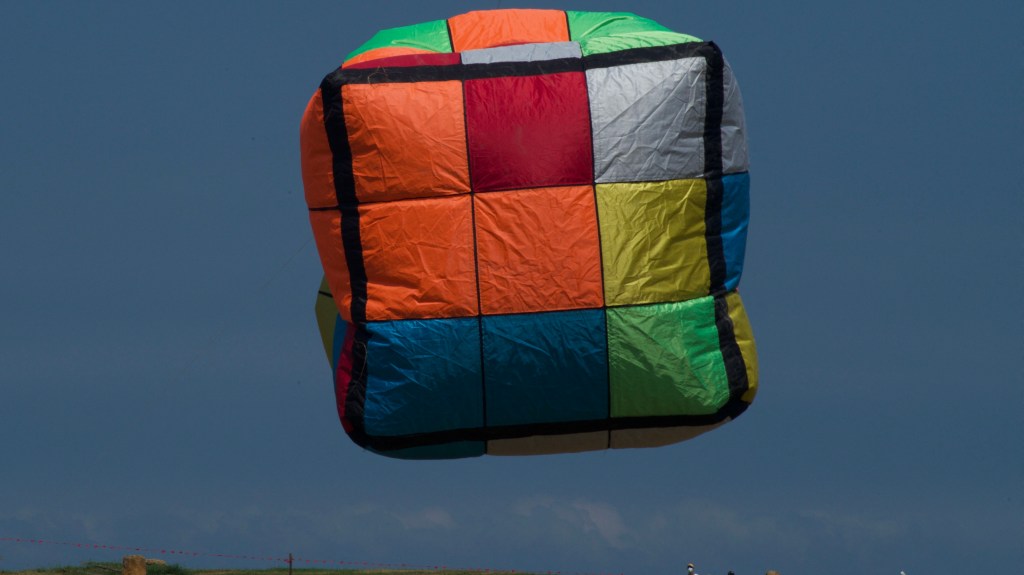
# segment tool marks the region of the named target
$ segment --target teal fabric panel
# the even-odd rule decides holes
[[[603,419],[608,416],[606,344],[603,310],[572,311],[483,317],[484,364],[488,426],[498,426],[549,422]]]
[[[723,190],[721,237],[726,264],[726,273],[725,290],[731,291],[737,288],[742,272],[745,253],[749,216],[749,194],[750,182],[749,173],[741,173],[728,175],[722,178]]]
[[[466,428],[477,428],[483,425],[483,401],[480,350],[479,321],[475,318],[408,320],[385,322],[370,322],[368,329],[371,333],[367,345],[367,382],[364,418],[366,434],[379,436],[405,435]]]

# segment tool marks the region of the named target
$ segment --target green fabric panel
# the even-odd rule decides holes
[[[378,31],[371,39],[349,54],[345,59],[346,61],[360,54],[376,48],[393,47],[403,47],[418,48],[440,53],[448,53],[452,52],[447,25],[447,19],[428,22]]]
[[[658,46],[690,42],[700,42],[699,38],[674,32],[651,20],[623,12],[589,12],[567,11],[571,40],[579,42],[584,55],[612,52],[632,48]]]
[[[608,343],[612,417],[663,415],[693,415],[714,413],[729,400],[728,380],[719,344],[719,336],[715,321],[714,297],[708,296],[682,302],[607,309]]]
[[[594,12],[566,11],[570,32],[570,39],[575,41],[618,34],[626,34],[639,32],[662,31],[670,31],[669,29],[652,20],[626,12]]]

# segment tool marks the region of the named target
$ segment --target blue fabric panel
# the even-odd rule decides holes
[[[463,441],[457,442],[387,451],[370,450],[383,455],[397,459],[418,460],[443,459],[454,459],[476,457],[485,454],[485,441]]]
[[[742,273],[747,235],[749,215],[749,192],[750,182],[749,173],[730,174],[723,177],[722,230],[721,234],[726,265],[726,276],[725,287],[728,292],[737,288]]]
[[[602,419],[608,416],[608,393],[607,342],[603,309],[483,317],[483,331],[487,418],[487,426],[497,426],[548,422]]]
[[[480,352],[479,321],[475,318],[408,320],[385,322],[369,322],[368,329],[371,333],[367,346],[367,388],[364,412],[365,429],[368,434],[382,436],[415,434],[446,430],[481,427],[483,423],[483,400]]]

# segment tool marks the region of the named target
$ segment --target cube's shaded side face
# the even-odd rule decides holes
[[[303,119],[303,169],[313,227],[326,270],[317,313],[334,371],[339,413],[351,437],[366,448],[397,457],[436,458],[556,452],[661,445],[695,436],[740,414],[756,392],[756,354],[747,316],[736,291],[743,265],[749,204],[746,139],[738,86],[717,47],[630,14],[498,9],[379,33],[325,80]],[[337,308],[333,327],[323,307],[323,293],[332,293]]]

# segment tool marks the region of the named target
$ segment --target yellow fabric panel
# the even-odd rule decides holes
[[[333,364],[332,354],[333,350],[334,331],[338,314],[326,277],[324,277],[321,282],[317,296],[315,307],[316,318],[322,341],[329,364]]]
[[[488,441],[487,453],[491,455],[530,455],[581,452],[608,449],[608,432],[604,431],[583,433],[559,435],[534,436],[521,438]]]
[[[711,286],[705,235],[706,184],[702,178],[658,182],[597,184],[597,193],[600,224],[606,304],[610,306],[683,301],[707,295]]]
[[[733,323],[735,337],[745,363],[749,387],[741,399],[748,403],[752,402],[757,392],[758,384],[758,360],[756,348],[750,323],[738,291],[733,291],[726,296],[730,317]]]
[[[730,419],[711,425],[702,426],[626,429],[612,431],[611,442],[611,449],[625,448],[657,447],[672,444],[691,439],[699,435],[712,430],[726,423]]]

